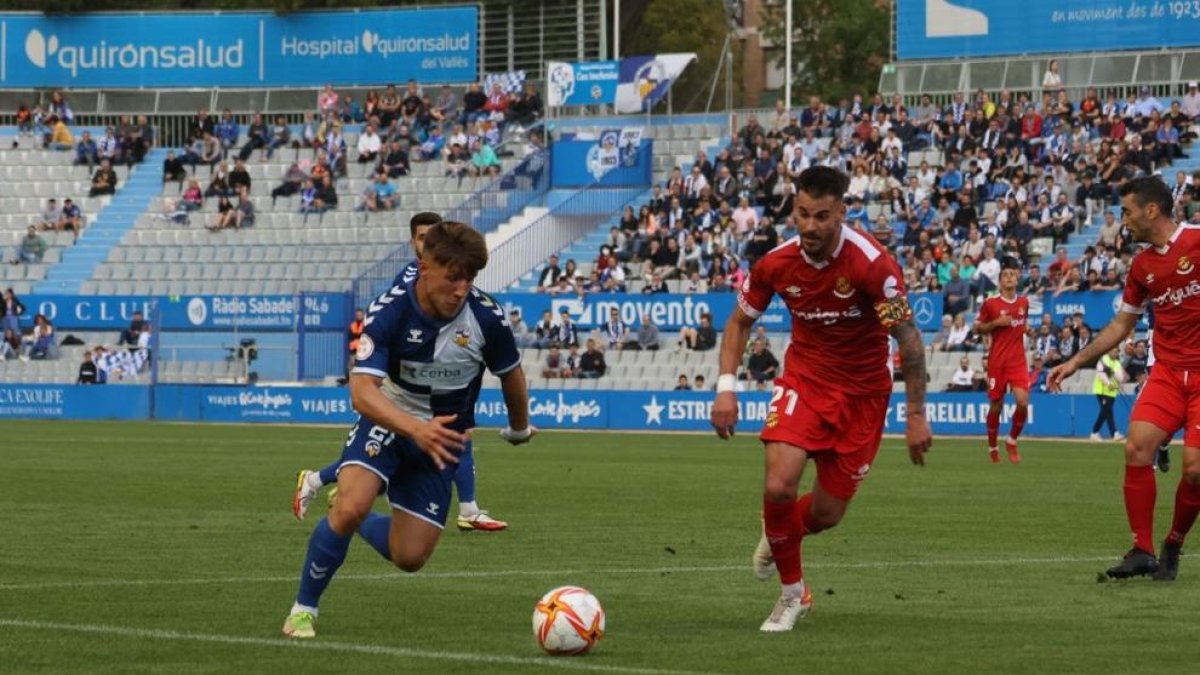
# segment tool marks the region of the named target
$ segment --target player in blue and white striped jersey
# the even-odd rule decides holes
[[[487,265],[487,251],[483,236],[462,223],[443,222],[429,229],[418,278],[388,291],[371,304],[350,377],[351,403],[361,416],[349,434],[338,469],[339,496],[328,516],[319,522],[310,539],[296,600],[282,630],[286,636],[314,638],[319,599],[344,559],[355,531],[382,555],[404,571],[417,572],[435,549],[447,517],[454,467],[470,439],[484,368],[499,376],[510,420],[500,437],[515,445],[529,441],[535,431],[529,424],[527,386],[512,332],[502,308],[471,285],[477,273]],[[390,516],[370,512],[376,497],[384,489],[393,512]]]
[[[468,443],[466,450],[460,455],[454,478],[459,504],[457,525],[460,530],[499,531],[507,528],[507,523],[497,519],[479,507],[476,498],[476,471],[472,444]],[[337,482],[338,461],[318,471],[301,470],[297,478],[297,485],[292,502],[293,514],[298,519],[303,519],[311,502],[323,486]],[[396,275],[392,286],[403,286],[414,281],[419,274],[420,261],[426,235],[432,226],[440,222],[442,217],[432,212],[422,212],[414,215],[410,221],[410,238],[415,258]],[[331,491],[330,496],[331,502],[335,493]]]

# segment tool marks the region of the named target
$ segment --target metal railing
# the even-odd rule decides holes
[[[549,254],[556,252],[595,229],[605,219],[617,214],[625,204],[645,192],[650,187],[649,172],[643,185],[631,185],[618,180],[618,172],[610,172],[566,199],[490,252],[488,267],[480,273],[475,285],[488,292],[500,292],[547,258]]]

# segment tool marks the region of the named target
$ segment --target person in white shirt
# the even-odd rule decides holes
[[[971,334],[971,328],[966,323],[963,315],[959,314],[954,318],[953,323],[946,340],[945,351],[968,351],[972,348],[972,344],[969,339]]]
[[[376,160],[380,151],[382,142],[376,131],[375,126],[372,124],[367,126],[366,130],[360,136],[357,143],[358,159],[358,163],[368,163]]]
[[[903,151],[903,144],[901,140],[896,134],[894,129],[889,128],[885,137],[881,144],[881,149],[885,157],[893,148],[902,153]]]
[[[144,323],[141,331],[139,334],[137,342],[137,349],[142,350],[147,350],[151,347],[152,333],[152,328],[150,322]]]
[[[947,388],[947,392],[968,392],[973,389],[974,371],[971,367],[969,357],[963,356],[960,360],[960,367],[952,374],[949,386]]]
[[[973,278],[976,294],[981,295],[998,288],[998,281],[1001,268],[1000,262],[995,256],[995,250],[991,247],[985,247],[983,259],[979,261]]]
[[[1194,120],[1200,116],[1200,94],[1196,81],[1191,81],[1187,83],[1188,89],[1187,94],[1183,96],[1181,104],[1181,110],[1190,118]]]
[[[1046,71],[1043,78],[1042,87],[1044,93],[1053,93],[1055,94],[1063,89],[1063,81],[1059,73],[1059,69],[1057,60],[1050,60]]]

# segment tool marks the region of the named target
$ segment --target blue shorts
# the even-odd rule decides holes
[[[339,463],[338,471],[349,465],[361,466],[375,474],[384,481],[388,500],[392,508],[406,512],[439,528],[444,528],[451,497],[451,483],[456,465],[450,464],[440,471],[430,458],[408,439],[398,437],[393,433],[360,417],[350,432]]]

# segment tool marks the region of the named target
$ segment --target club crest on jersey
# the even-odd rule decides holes
[[[361,361],[369,358],[373,353],[375,348],[372,339],[365,334],[360,336],[358,344],[355,353],[356,359]]]
[[[1184,275],[1190,274],[1193,271],[1195,266],[1187,256],[1181,256],[1178,261],[1177,266],[1177,274]]]
[[[801,295],[803,291],[803,289],[797,286],[792,285],[787,287],[784,291],[791,297],[797,297]]]
[[[456,345],[460,347],[465,348],[470,344],[470,335],[468,331],[464,329],[457,329],[453,340]]]
[[[381,451],[381,445],[378,441],[370,440],[365,445],[365,451],[368,457],[373,458],[377,456]]]
[[[854,294],[855,291],[847,277],[842,276],[837,278],[835,285],[834,295],[840,298],[846,299],[850,297]]]
[[[1149,273],[1146,277],[1146,285],[1150,285],[1154,283],[1155,277],[1153,273]]]

